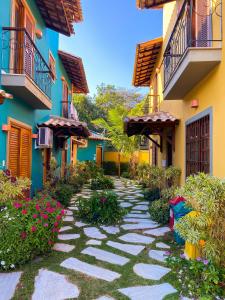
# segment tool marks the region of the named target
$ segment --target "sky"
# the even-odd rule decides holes
[[[161,10],[138,10],[136,7],[136,0],[81,0],[84,19],[83,23],[75,24],[75,35],[69,38],[61,35],[60,40],[60,47],[61,49],[77,56],[82,57],[89,88],[91,96],[96,93],[96,86],[102,83],[109,84],[128,89],[132,89],[132,79],[136,47],[136,44],[147,41],[160,36],[162,33],[162,14]],[[149,92],[146,88],[137,90],[143,94]]]

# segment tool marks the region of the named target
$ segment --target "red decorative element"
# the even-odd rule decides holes
[[[3,131],[7,132],[11,130],[11,126],[7,124],[3,124],[2,127],[2,131]]]

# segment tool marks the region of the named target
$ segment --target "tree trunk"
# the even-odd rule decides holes
[[[118,156],[118,176],[120,179],[121,173],[121,154],[119,151]]]

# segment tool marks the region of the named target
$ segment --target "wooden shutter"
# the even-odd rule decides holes
[[[34,37],[34,27],[35,27],[33,19],[31,17],[28,12],[26,12],[25,17],[25,26],[26,30],[29,35],[25,34],[25,53],[24,57],[25,73],[31,77],[32,78],[33,78],[33,74],[34,56],[34,47],[33,49],[32,41]]]
[[[9,134],[9,138],[8,161],[8,167],[11,171],[13,176],[20,177],[25,177],[30,178],[31,176],[31,156],[32,142],[31,129],[22,128],[22,127],[15,125],[11,125],[11,129]]]
[[[22,177],[26,177],[30,178],[31,160],[31,131],[27,129],[23,129],[22,127],[21,131],[21,135],[20,152],[20,176]]]
[[[69,94],[68,90],[68,86],[66,82],[64,80],[63,82],[63,93],[62,108],[62,116],[66,118],[68,118],[69,117],[68,112],[68,94]]]
[[[210,8],[210,0],[196,0],[195,3],[196,26],[196,46],[199,47],[209,47],[210,43],[209,41],[210,39],[210,12],[209,14]]]
[[[9,158],[8,167],[11,171],[13,176],[19,176],[19,172],[20,152],[20,129],[17,128],[12,126],[9,135],[9,150],[8,148],[9,154],[8,152]]]

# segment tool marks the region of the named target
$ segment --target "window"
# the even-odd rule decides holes
[[[186,126],[186,176],[200,172],[209,173],[210,171],[210,116],[208,115]]]
[[[57,80],[56,79],[56,65],[55,60],[51,52],[49,52],[49,67],[52,73],[51,76],[53,81]]]
[[[63,92],[62,107],[62,115],[64,118],[68,118],[69,116],[69,109],[68,105],[69,105],[68,99],[69,93],[68,86],[65,80],[63,80]]]

